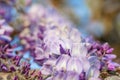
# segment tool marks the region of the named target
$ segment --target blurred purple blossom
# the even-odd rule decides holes
[[[11,39],[10,35],[13,31],[13,28],[6,23],[5,20],[0,20],[0,41],[7,41],[7,42],[11,41]]]
[[[3,2],[0,2],[0,19],[4,19],[8,22],[14,19],[16,15],[16,10],[13,6]]]

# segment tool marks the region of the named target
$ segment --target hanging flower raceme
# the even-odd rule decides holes
[[[96,57],[97,62],[99,62],[98,65],[94,66],[90,63],[89,58],[90,58],[93,56],[87,57],[88,52],[84,45],[81,41],[81,39],[79,31],[76,29],[71,27],[71,26],[69,23],[67,24],[64,22],[62,20],[54,11],[50,10],[50,12],[46,11],[48,13],[46,14],[44,10],[42,15],[41,12],[38,16],[39,11],[37,14],[37,19],[41,21],[40,22],[36,22],[36,18],[34,21],[34,17],[36,17],[36,15],[32,15],[31,19],[30,20],[35,23],[36,27],[33,27],[30,23],[30,27],[26,27],[22,33],[20,35],[23,40],[23,44],[25,41],[25,46],[28,45],[28,49],[34,48],[32,50],[34,49],[34,58],[38,63],[38,64],[42,65],[42,66],[41,70],[42,74],[47,75],[45,76],[51,75],[52,79],[55,80],[59,79],[59,75],[66,74],[62,76],[64,80],[67,80],[71,78],[68,76],[73,74],[73,80],[76,79],[76,80],[83,79],[88,79],[92,78],[99,79],[98,77],[99,75],[100,63],[98,59]],[[95,75],[90,73],[95,72],[97,74]],[[51,15],[55,14],[54,17]],[[33,42],[28,42],[31,41]],[[37,9],[36,11],[38,11]],[[34,13],[36,13],[35,11]],[[84,63],[85,61],[85,65]]]
[[[69,31],[71,30],[67,27],[65,26],[67,25],[63,23],[65,22],[61,20],[58,15],[55,15],[54,16],[55,17],[52,17],[55,12],[51,12],[53,11],[51,10],[47,11],[47,10],[42,8],[39,6],[33,5],[33,6],[30,10],[28,14],[29,15],[28,18],[29,18],[28,20],[29,24],[30,22],[29,27],[25,27],[21,34],[20,35],[21,40],[22,44],[24,44],[26,49],[28,49],[34,53],[34,52],[37,53],[42,53],[40,54],[35,54],[36,58],[37,61],[38,55],[40,55],[39,60],[39,61],[42,60],[43,60],[49,56],[52,52],[50,52],[50,54],[47,54],[50,50],[51,48],[52,50],[52,45],[54,48],[55,46],[53,45],[57,42],[56,41],[58,42],[58,38],[60,42],[59,36],[61,35],[61,37],[68,37],[67,34],[68,36],[68,31]],[[55,40],[50,44],[50,42],[52,38],[55,38]],[[79,32],[77,31],[76,33],[72,33],[74,34],[78,34]],[[36,12],[39,10],[41,10],[40,12]],[[54,19],[56,19],[56,22],[54,22]],[[37,15],[32,15],[35,13]],[[59,46],[59,44],[55,45],[58,46]],[[75,38],[73,37],[75,36],[71,37],[71,38]],[[47,55],[44,55],[45,52],[46,54]],[[57,54],[56,51],[55,54]],[[40,60],[40,58],[40,57],[42,58]],[[53,34],[56,33],[55,35]],[[51,45],[51,47],[49,46],[50,45]],[[59,24],[60,22],[60,26]],[[60,27],[61,25],[61,29]],[[43,54],[43,56],[41,55]],[[44,57],[43,59],[42,57],[43,57]],[[76,29],[75,30],[76,32]],[[65,34],[67,35],[64,35]],[[57,50],[58,52],[58,49]]]
[[[23,58],[24,54],[25,55],[19,46],[21,46],[17,44],[16,41],[13,40],[13,42],[11,37],[10,36],[10,32],[11,34],[13,32],[13,28],[7,25],[4,20],[1,20],[0,23],[0,33],[1,31],[0,36],[0,75],[7,75],[5,76],[7,77],[3,76],[4,77],[0,76],[0,78],[5,80],[9,78],[11,80],[21,80],[19,79],[26,80],[32,80],[34,79],[39,80],[37,79],[42,80],[41,74],[40,71],[35,71],[37,70],[31,69],[30,65],[31,66],[30,62],[26,59]]]
[[[2,78],[5,79],[5,80],[9,78],[11,80],[21,80],[19,79],[26,80],[31,80],[35,79],[38,80],[42,80],[41,73],[38,72],[40,71],[32,70],[31,70],[29,61],[25,60],[23,62],[22,58],[23,59],[18,52],[15,52],[15,56],[14,53],[15,47],[12,47],[10,44],[6,43],[7,44],[3,43],[5,44],[0,44],[0,74],[6,75],[7,76]]]
[[[24,46],[26,51],[30,51],[32,56],[33,56],[35,61],[41,66],[41,72],[44,76],[43,78],[46,80],[101,80],[101,76],[100,75],[103,70],[108,70],[112,71],[116,69],[119,65],[116,63],[112,62],[112,58],[113,60],[116,56],[112,54],[112,52],[113,48],[110,48],[107,43],[102,45],[92,40],[93,41],[87,41],[87,39],[84,40],[81,36],[79,32],[76,28],[73,28],[71,24],[64,19],[63,19],[52,9],[47,9],[42,7],[38,5],[33,5],[28,12],[27,20],[28,26],[24,25],[23,24],[24,28],[20,35],[19,35],[21,39],[21,42]]]
[[[46,8],[38,4],[34,4],[32,5],[32,0],[21,1],[21,0],[15,1],[17,0],[0,0],[0,75],[5,75],[4,77],[0,76],[0,80],[2,79],[4,80],[8,79],[13,80],[104,80],[107,76],[109,80],[111,75],[116,75],[112,77],[115,80],[116,80],[116,76],[120,77],[120,68],[119,70],[120,65],[116,63],[112,60],[116,58],[116,55],[112,54],[113,48],[112,48],[106,43],[102,44],[91,39],[87,38],[82,38],[80,33],[69,21],[58,14],[54,9],[50,8]],[[17,20],[24,22],[18,26],[23,26],[21,31],[20,34],[14,34],[13,37],[10,36],[14,30],[13,27],[9,26],[6,22],[8,22],[14,19],[14,16],[16,12],[16,10],[20,11],[20,14],[21,18]],[[11,22],[13,26],[15,24]],[[16,25],[20,22],[16,23]],[[32,6],[30,7],[31,4]],[[15,41],[14,39],[15,36]]]

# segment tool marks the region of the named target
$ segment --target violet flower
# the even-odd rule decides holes
[[[113,54],[113,51],[114,49],[110,47],[108,43],[101,44],[100,42],[92,41],[90,40],[92,39],[87,39],[86,38],[85,43],[88,49],[90,55],[96,55],[100,60],[100,62],[101,66],[102,64],[101,69],[103,68],[107,68],[108,70],[112,70],[112,71],[116,69],[116,68],[120,66],[120,65],[112,61],[112,60],[116,58],[116,56],[117,55]],[[113,63],[115,64],[112,64]]]
[[[26,51],[30,51],[30,53],[34,58],[34,59],[41,67],[41,72],[44,76],[45,75],[44,79],[49,80],[95,80],[100,80],[100,72],[104,69],[102,68],[106,68],[106,70],[110,70],[114,68],[115,70],[117,64],[114,63],[110,64],[113,58],[117,57],[113,55],[112,54],[113,48],[109,47],[107,43],[102,45],[103,44],[97,43],[98,42],[92,40],[90,41],[85,38],[85,40],[82,38],[80,33],[77,29],[73,27],[74,26],[65,20],[67,19],[63,19],[52,9],[47,9],[42,7],[38,5],[33,5],[30,9],[27,14],[28,20],[28,26],[24,25],[23,24],[24,28],[20,35],[21,41],[21,42],[24,46]],[[40,11],[42,12],[37,12]]]
[[[76,50],[75,52],[70,52],[70,54],[72,54],[76,53],[77,49],[79,52],[77,54],[73,55],[65,54],[61,54],[59,58],[57,59],[55,65],[54,63],[51,65],[48,63],[45,62],[45,63],[41,69],[41,71],[44,75],[51,75],[51,74],[52,71],[52,74],[56,74],[56,73],[57,72],[58,72],[57,74],[60,75],[60,74],[58,74],[60,72],[58,71],[62,71],[62,73],[63,73],[67,76],[67,75],[70,71],[70,73],[74,73],[77,75],[73,76],[73,77],[78,76],[78,78],[74,80],[79,80],[81,78],[83,78],[79,76],[82,75],[84,73],[85,73],[84,77],[85,79],[94,78],[98,78],[100,73],[99,68],[100,70],[100,66],[99,62],[97,65],[95,64],[91,64],[89,61],[89,59],[87,59],[87,55],[85,56],[81,54],[87,54],[84,52],[88,52],[84,50],[88,50],[84,48],[80,49],[81,47],[85,47],[84,46],[80,46],[78,49],[74,47]],[[52,79],[54,80],[54,77],[57,77],[53,75]],[[65,78],[61,80],[67,80],[66,77],[64,77]],[[45,65],[49,65],[49,67],[46,67],[45,66]],[[47,73],[46,72],[49,71],[50,73],[45,74]],[[70,78],[70,76],[67,77],[69,80]],[[50,66],[54,67],[52,69]],[[97,60],[99,61],[98,58]],[[96,66],[92,66],[95,65],[96,65]],[[57,79],[60,77],[56,78]],[[78,45],[80,45],[79,43]],[[46,70],[48,71],[44,71]],[[64,76],[60,76],[62,77]],[[75,79],[73,78],[73,80]],[[96,74],[93,74],[94,73]]]
[[[42,80],[42,76],[38,74],[39,73],[33,70],[31,70],[29,61],[25,60],[25,61],[22,60],[22,56],[19,55],[21,54],[16,53],[16,55],[12,55],[14,51],[14,48],[16,47],[13,47],[10,45],[6,43],[2,44],[0,44],[0,73],[8,74],[12,77],[9,79],[14,80],[20,80],[18,79],[26,80],[37,79],[38,80],[40,77],[40,80]]]
[[[27,60],[23,60],[23,55],[25,54],[18,44],[16,42],[12,41],[12,37],[11,39],[10,35],[13,31],[13,28],[7,25],[4,20],[1,20],[0,23],[0,32],[1,30],[0,37],[0,73],[8,74],[9,75],[11,80],[20,80],[18,79],[26,80],[35,79],[39,80],[38,79],[42,80],[42,78],[41,74],[36,74],[39,73],[39,72],[33,70],[34,71],[33,73],[31,68],[30,69],[31,64],[30,64],[29,60],[25,59]],[[32,72],[32,76],[31,74]],[[4,36],[6,37],[3,37]]]
[[[70,36],[70,33],[69,36],[68,36],[68,32],[71,30],[69,29],[67,29],[66,24],[65,26],[63,22],[61,22],[61,19],[58,19],[55,25],[53,21],[59,16],[53,17],[55,18],[51,17],[52,13],[50,11],[48,12],[43,9],[42,10],[40,6],[37,6],[33,5],[28,14],[30,16],[28,22],[29,20],[31,24],[28,26],[30,26],[29,28],[27,27],[24,29],[20,35],[21,41],[22,44],[26,46],[24,47],[28,50],[32,51],[32,53],[36,53],[34,55],[36,56],[36,60],[38,60],[38,55],[39,57],[39,61],[42,60],[44,60],[50,56],[54,53],[55,54],[60,54],[57,52],[61,52],[59,50],[59,43],[63,43],[62,40],[61,41],[59,37],[61,34],[61,38],[67,37],[69,37]],[[71,35],[72,35],[77,34],[79,34],[79,32],[75,29],[74,28],[75,32],[76,33],[72,32],[71,31]],[[59,21],[63,27],[59,28],[60,24],[58,27]],[[39,9],[43,11],[38,13],[35,12],[39,10]],[[53,40],[51,44],[50,42],[52,38],[54,38],[54,42]],[[74,41],[74,36],[73,36],[71,37],[69,38],[72,38]],[[52,49],[54,48],[57,48],[57,50]],[[37,21],[40,20],[41,22],[41,23]],[[32,15],[34,13],[37,15]],[[33,27],[33,26],[34,23],[34,26],[37,26],[35,27]],[[37,54],[37,53],[41,53],[42,54]],[[44,54],[45,52],[46,54],[45,56]],[[57,45],[54,44],[58,43]],[[64,30],[65,30],[67,31],[62,31]],[[56,33],[56,35],[53,34]],[[50,53],[48,52],[51,51]],[[62,32],[62,35],[61,33]],[[67,35],[64,35],[65,34]],[[43,54],[43,57],[42,55]]]

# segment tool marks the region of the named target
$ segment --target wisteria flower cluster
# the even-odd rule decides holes
[[[119,70],[120,65],[114,62],[113,59],[117,56],[112,53],[114,49],[110,47],[108,43],[100,44],[102,43],[92,40],[94,39],[88,38],[84,38],[80,35],[82,35],[77,28],[66,19],[62,18],[54,9],[50,8],[45,8],[42,6],[37,4],[33,4],[24,14],[23,20],[25,20],[23,24],[21,23],[22,25],[20,33],[14,34],[11,38],[12,31],[13,32],[15,32],[13,28],[7,24],[9,16],[12,20],[12,18],[11,14],[4,12],[6,10],[0,10],[0,15],[2,18],[0,21],[0,74],[8,74],[7,78],[9,78],[9,80],[101,80],[106,79],[106,77],[113,75],[120,77],[120,68]],[[0,4],[13,6],[12,4],[7,4],[3,1],[4,2],[0,2]],[[14,38],[16,34],[18,42],[17,43],[14,39]],[[13,1],[15,5],[14,0],[10,1],[7,2],[11,3],[11,1]]]
[[[5,20],[1,20],[1,27],[0,25],[1,29],[0,27],[1,32],[0,39],[0,74],[7,74],[7,77],[5,78],[0,77],[1,80],[34,80],[32,79],[36,80],[40,80],[42,79],[41,74],[41,72],[36,70],[31,70],[30,68],[30,64],[28,60],[24,58],[24,54],[21,52],[23,52],[22,49],[20,49],[19,45],[13,40],[12,42],[10,35],[7,34],[10,34],[13,30],[13,28],[7,25],[4,21]]]

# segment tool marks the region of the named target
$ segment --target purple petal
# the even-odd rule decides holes
[[[98,59],[99,58],[95,56],[91,56],[87,59],[89,60],[91,66],[94,66],[98,68],[99,69],[100,69],[100,65],[101,67],[100,62]]]
[[[105,54],[105,57],[109,60],[115,59],[116,57],[116,55],[114,54]]]
[[[71,56],[80,57],[86,57],[87,51],[87,50],[84,45],[85,44],[79,43],[73,43],[72,45],[72,49]]]
[[[80,60],[82,64],[84,72],[87,72],[88,71],[90,67],[90,63],[89,63],[88,59],[84,58],[81,58]]]
[[[80,58],[72,57],[68,60],[67,67],[67,71],[75,72],[79,74],[83,71],[83,66],[80,60],[78,59]],[[86,64],[86,63],[85,62],[85,64]]]
[[[96,67],[92,66],[91,67],[88,72],[87,75],[87,77],[85,78],[89,79],[93,77],[96,78],[98,78],[100,74],[100,72]]]
[[[57,72],[53,77],[53,79],[51,80],[65,80],[66,75],[65,72]]]
[[[70,57],[67,55],[63,55],[65,54],[61,55],[58,59],[56,63],[56,67],[55,68],[57,71],[62,70],[66,70],[67,63]]]
[[[109,48],[109,44],[108,43],[104,43],[102,46],[104,50],[110,49]]]
[[[79,75],[79,74],[72,72],[67,72],[67,75],[65,80],[80,80]]]
[[[41,73],[45,75],[50,75],[52,72],[54,64],[55,66],[56,60],[47,60],[43,65],[41,69]]]
[[[7,42],[11,41],[11,38],[8,36],[4,35],[0,35],[0,40],[7,41]]]
[[[114,48],[111,48],[107,50],[106,53],[108,53],[108,54],[113,52]]]

